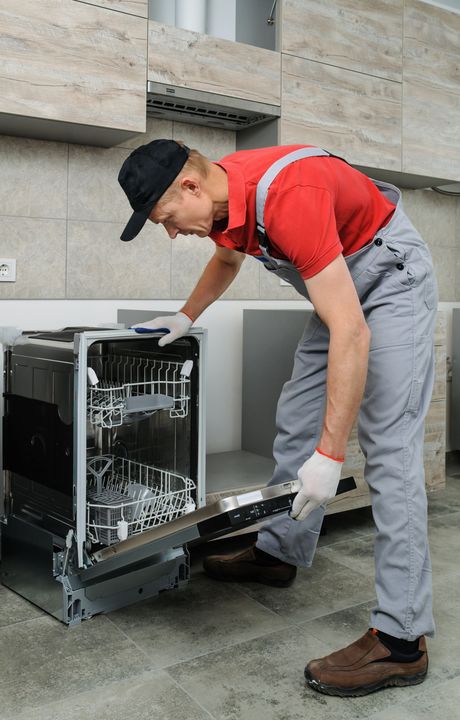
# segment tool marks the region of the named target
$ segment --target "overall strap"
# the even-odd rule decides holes
[[[256,195],[256,215],[257,231],[260,238],[265,236],[264,215],[264,208],[270,185],[282,169],[291,163],[301,159],[317,156],[334,156],[330,153],[320,148],[314,147],[307,147],[298,149],[283,156],[276,161],[269,167],[260,180],[257,186]]]

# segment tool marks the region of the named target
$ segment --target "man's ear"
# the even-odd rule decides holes
[[[201,193],[201,186],[199,181],[197,177],[191,176],[184,176],[180,181],[180,187],[185,191],[197,196]]]

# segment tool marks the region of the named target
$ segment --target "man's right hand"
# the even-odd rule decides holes
[[[179,312],[174,315],[157,317],[150,321],[135,324],[130,327],[133,329],[137,329],[149,331],[153,331],[163,329],[167,330],[167,334],[160,338],[158,345],[162,347],[185,335],[191,328],[193,321],[184,312]]]

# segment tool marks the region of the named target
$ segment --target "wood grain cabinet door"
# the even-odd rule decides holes
[[[282,7],[281,34],[282,40],[281,44],[282,52],[288,54],[318,62],[400,82],[402,77],[402,44],[403,0],[284,0]]]
[[[148,18],[148,0],[74,0],[77,2],[83,2],[116,11],[134,15],[145,18]]]
[[[406,0],[405,7],[404,36],[403,125],[403,171],[460,181],[460,13],[451,11],[417,0]]]
[[[401,171],[401,84],[396,82],[306,59],[283,54],[282,63],[281,144],[298,143],[315,144],[342,156],[348,161],[359,165]]]
[[[135,132],[145,131],[146,108],[147,19],[74,0],[3,0],[0,7],[0,60],[3,66],[0,82],[0,112],[3,118],[11,116],[70,124],[74,127],[81,125]],[[2,126],[0,117],[0,132],[5,132]]]

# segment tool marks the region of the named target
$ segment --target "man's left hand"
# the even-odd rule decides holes
[[[315,450],[313,454],[301,467],[298,472],[298,478],[302,481],[302,486],[294,500],[291,513],[292,519],[303,520],[313,511],[336,495],[343,463],[342,459],[333,459]]]

